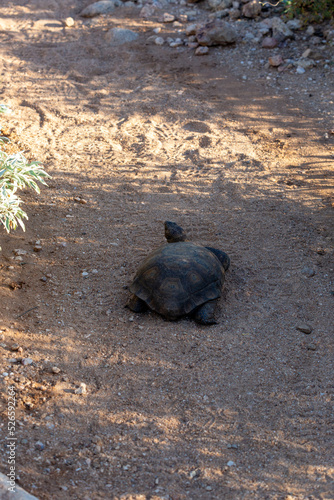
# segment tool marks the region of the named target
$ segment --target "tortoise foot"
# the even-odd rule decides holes
[[[214,315],[216,307],[217,301],[218,300],[212,300],[214,301],[209,301],[204,304],[198,308],[194,314],[194,320],[200,324],[207,325],[217,324],[217,322]]]
[[[148,308],[147,304],[142,300],[136,296],[137,295],[132,294],[129,299],[126,305],[129,309],[136,313],[140,313],[145,312]]]

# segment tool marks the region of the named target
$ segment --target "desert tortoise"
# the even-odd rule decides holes
[[[214,314],[217,300],[220,296],[225,277],[225,271],[229,268],[230,260],[227,254],[219,250],[210,247],[206,247],[187,241],[185,233],[182,228],[175,223],[167,221],[165,225],[165,234],[167,242],[151,253],[141,264],[129,289],[132,294],[127,305],[133,312],[143,312],[148,308],[160,314],[167,320],[175,320],[182,316],[192,313],[195,320],[202,324],[216,324]]]

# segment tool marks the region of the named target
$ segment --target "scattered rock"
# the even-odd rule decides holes
[[[35,449],[39,451],[43,451],[45,447],[45,446],[41,441],[37,441],[35,444]]]
[[[275,55],[269,58],[269,64],[274,67],[277,67],[283,64],[284,61],[282,56],[280,55]]]
[[[164,43],[164,39],[161,37],[156,37],[154,41],[155,44],[159,46],[162,46]]]
[[[162,17],[161,22],[166,23],[170,23],[175,21],[175,16],[171,14],[167,13],[164,13]]]
[[[28,252],[26,250],[20,249],[16,249],[13,251],[14,255],[19,256],[26,255]]]
[[[21,351],[23,350],[21,346],[20,348],[20,345],[16,343],[14,343],[13,345],[12,343],[11,350],[12,351]]]
[[[254,19],[255,18],[260,14],[261,10],[261,5],[259,1],[257,0],[253,0],[243,5],[242,9],[242,13],[245,17]]]
[[[141,10],[139,16],[144,19],[148,19],[152,17],[155,13],[157,10],[157,9],[156,5],[152,4],[146,4]]]
[[[315,30],[313,26],[312,25],[308,26],[308,27],[305,32],[307,34],[305,35],[312,36],[313,36],[315,32]]]
[[[209,53],[209,48],[206,46],[199,46],[195,51],[195,55],[200,56],[205,55]]]
[[[241,15],[241,11],[238,9],[232,9],[229,11],[229,15],[231,20],[235,20],[239,19]]]
[[[293,32],[292,32],[286,24],[278,17],[274,17],[271,22],[272,26],[272,30],[273,38],[274,38],[279,42],[281,42],[288,38],[293,38],[294,36]]]
[[[302,58],[297,61],[297,66],[302,68],[305,70],[311,68],[315,65],[315,62],[311,59],[306,58]]]
[[[307,350],[316,351],[317,349],[317,348],[316,344],[312,343],[311,343],[307,346]]]
[[[232,5],[232,0],[208,0],[208,4],[211,9],[215,11],[219,11],[230,8]]]
[[[313,277],[315,275],[315,271],[313,267],[305,266],[304,266],[301,272],[306,277]],[[299,66],[297,67],[297,71],[298,73],[298,69],[303,70],[301,73],[305,72],[305,68],[304,70],[303,68]]]
[[[308,334],[312,333],[313,329],[311,326],[305,323],[304,323],[296,326],[296,329],[306,334]]]
[[[188,25],[185,29],[185,34],[188,36],[195,35],[197,31],[198,27],[197,24],[190,24],[192,25]]]
[[[272,49],[278,46],[278,41],[276,38],[272,37],[265,37],[262,42],[262,48]]]
[[[236,42],[238,37],[237,33],[235,29],[232,25],[227,22],[222,20],[217,19],[206,24],[199,28],[197,32],[197,40],[200,45],[206,46],[219,45],[223,45],[232,44]]]
[[[297,30],[301,29],[302,25],[302,22],[298,19],[294,19],[287,21],[287,23],[286,24],[289,29],[294,31]]]
[[[56,374],[60,373],[61,369],[58,367],[54,366],[53,368],[52,366],[52,373]]]
[[[74,19],[71,17],[69,17],[65,19],[64,22],[64,23],[66,27],[70,27],[74,26]]]
[[[234,461],[231,460],[227,462],[227,466],[230,467],[235,466],[236,465]]]
[[[87,394],[87,387],[85,383],[81,383],[79,387],[80,388],[75,389],[74,393],[79,395],[83,395]]]
[[[27,366],[32,364],[33,362],[34,361],[30,358],[23,358],[21,361],[22,365]]]
[[[182,39],[178,38],[177,39],[169,44],[171,46],[169,47],[175,48],[181,46],[183,46],[183,42]]]
[[[86,7],[80,14],[80,16],[88,18],[90,18],[103,14],[107,14],[113,11],[117,7],[122,3],[118,0],[102,0],[97,2],[96,2]]]
[[[128,29],[118,28],[111,28],[106,34],[105,36],[106,40],[110,45],[114,46],[118,46],[127,43],[132,42],[138,39],[139,35],[133,31]]]

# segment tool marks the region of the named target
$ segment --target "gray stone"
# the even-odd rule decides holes
[[[272,20],[272,25],[273,37],[279,42],[281,42],[288,38],[293,38],[294,36],[293,32],[292,32],[286,24],[278,17],[274,17]]]
[[[201,47],[197,47],[195,51],[195,55],[199,56],[206,55],[209,53],[209,50],[207,46],[199,46]]]
[[[265,48],[272,49],[278,46],[278,41],[276,38],[272,37],[265,37],[262,42],[262,48]]]
[[[141,18],[148,19],[154,15],[157,10],[157,9],[156,5],[152,4],[147,4],[142,7],[142,8],[139,15]]]
[[[302,26],[302,22],[298,19],[294,19],[287,21],[287,23],[286,24],[290,30],[297,30],[301,28]]]
[[[45,446],[41,441],[37,441],[35,444],[35,449],[39,451],[43,451],[45,447]]]
[[[107,42],[111,45],[114,46],[118,46],[127,43],[132,42],[138,39],[139,35],[133,31],[128,29],[118,28],[112,28],[107,32],[105,37]]]
[[[197,24],[192,24],[187,26],[186,25],[185,32],[187,36],[195,35],[197,31]]]
[[[0,473],[0,496],[1,500],[39,500],[34,496],[25,491],[24,489],[15,484],[14,491],[7,490],[11,485],[9,481],[9,477],[5,475]]]
[[[312,68],[315,64],[314,60],[307,58],[302,58],[297,61],[297,66],[302,68],[306,70]]]
[[[261,10],[261,5],[259,1],[257,0],[253,0],[243,5],[242,10],[242,14],[246,17],[251,19],[255,18],[260,14]]]
[[[296,329],[306,334],[310,334],[313,330],[313,329],[310,325],[303,323],[302,324],[298,324],[296,327]]]
[[[102,14],[107,14],[111,12],[117,7],[121,5],[121,1],[117,0],[101,0],[90,5],[83,10],[80,14],[83,17],[91,18]]]
[[[217,11],[223,10],[231,7],[232,5],[232,0],[208,0],[208,2],[209,6],[212,10]]]
[[[206,46],[219,45],[223,45],[232,44],[236,42],[238,38],[237,32],[233,26],[227,22],[222,20],[217,19],[213,21],[208,23],[199,28],[197,32],[197,40],[200,45]]]

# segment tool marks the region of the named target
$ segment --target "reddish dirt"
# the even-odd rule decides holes
[[[320,499],[333,499],[333,236],[333,173],[334,141],[330,111],[333,100],[333,73],[317,68],[302,75],[268,70],[269,79],[255,64],[241,65],[251,54],[245,45],[211,49],[209,56],[195,57],[194,52],[144,43],[158,22],[140,20],[137,8],[118,8],[113,15],[86,22],[78,13],[89,3],[77,0],[9,1],[1,10],[1,100],[14,110],[0,119],[29,159],[39,159],[52,177],[39,196],[27,191],[22,193],[29,218],[26,232],[1,233],[1,378],[1,470],[6,475],[7,387],[14,384],[17,398],[17,483],[42,500],[47,499]],[[203,327],[186,318],[170,323],[153,313],[138,315],[125,308],[129,286],[140,261],[163,241],[163,221],[179,222],[192,241],[221,248],[229,254],[232,262],[218,312],[219,325]],[[127,27],[139,33],[138,41],[114,48],[106,43],[105,32],[113,26]],[[64,29],[63,19],[72,15],[75,26]],[[306,324],[313,329],[309,335],[295,328]],[[88,394],[75,393],[83,382]],[[33,362],[25,367],[19,359],[31,358]],[[39,239],[42,250],[35,253],[34,246]],[[16,248],[27,252],[16,256]],[[22,348],[12,352],[14,343]]]

